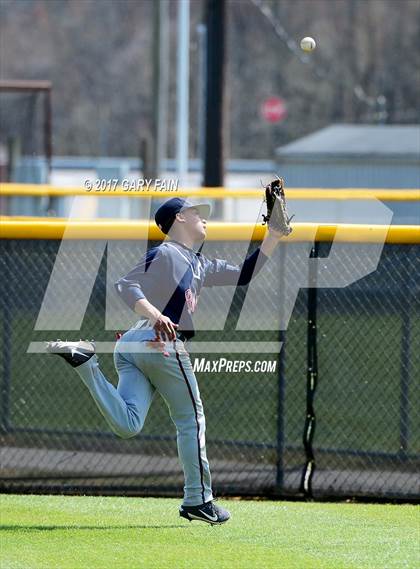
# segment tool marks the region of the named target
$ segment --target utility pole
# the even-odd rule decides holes
[[[166,157],[167,127],[168,71],[169,60],[168,47],[168,0],[156,0],[153,4],[153,83],[152,91],[153,107],[152,116],[151,141],[143,143],[150,148],[145,148],[142,154],[145,154],[142,159],[147,159],[146,171],[143,175],[148,178],[155,179],[159,177],[162,167],[162,160]]]
[[[225,66],[225,38],[226,16],[226,0],[207,0],[206,24],[207,28],[207,72],[205,142],[204,186],[211,187],[223,186],[224,180],[224,138],[223,134],[224,114],[224,88]],[[219,203],[215,212],[220,216]]]
[[[197,158],[200,159],[202,171],[204,167],[205,130],[205,116],[206,94],[206,71],[207,57],[206,53],[207,49],[207,30],[205,25],[201,23],[197,25],[196,29],[198,42],[198,67],[197,84],[198,98],[197,121]]]
[[[178,0],[178,40],[177,63],[177,171],[179,183],[181,186],[185,183],[188,170],[189,130],[189,48],[190,4],[189,0]]]

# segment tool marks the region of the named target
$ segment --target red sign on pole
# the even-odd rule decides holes
[[[287,113],[287,108],[285,100],[278,97],[273,96],[266,99],[261,106],[261,112],[262,116],[267,122],[274,123],[282,121],[286,117]]]

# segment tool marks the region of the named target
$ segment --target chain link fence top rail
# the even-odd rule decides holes
[[[7,491],[82,492],[180,495],[184,478],[177,457],[175,431],[162,400],[156,395],[141,435],[129,440],[118,439],[108,428],[85,387],[72,370],[59,359],[28,350],[29,345],[51,339],[93,338],[98,342],[114,342],[114,330],[105,330],[105,303],[113,279],[107,273],[107,257],[111,254],[122,262],[111,270],[117,272],[138,262],[141,241],[113,240],[103,256],[80,330],[34,329],[60,246],[59,239],[1,239],[1,257],[1,452],[2,490]],[[418,469],[420,464],[420,359],[418,347],[420,343],[419,244],[385,244],[376,270],[349,286],[317,290],[317,323],[318,383],[314,401],[316,424],[311,448],[315,458],[311,492],[314,497],[367,496],[411,499],[419,495]],[[262,361],[276,361],[275,371],[242,373],[197,371],[207,422],[207,448],[216,494],[300,495],[307,456],[303,442],[307,405],[308,345],[308,288],[293,286],[299,282],[313,243],[283,242],[246,292],[232,287],[203,290],[197,314],[199,326],[191,349],[191,359]],[[60,302],[73,307],[84,273],[104,247],[102,240],[74,239],[67,259],[59,258],[65,278]],[[244,243],[214,239],[206,244],[205,255],[241,262],[244,256]],[[344,266],[363,263],[376,244],[347,244],[342,251]],[[106,376],[116,385],[117,380],[111,353],[100,353],[100,364]],[[239,347],[239,353],[207,353],[205,348],[211,341]],[[228,318],[220,330],[221,306],[230,306]],[[331,243],[320,243],[319,260],[327,257]],[[273,352],[249,350],[245,346],[273,346]],[[241,308],[247,300],[247,324],[241,325]],[[293,306],[290,320],[284,309]]]

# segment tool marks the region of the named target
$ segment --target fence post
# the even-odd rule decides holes
[[[406,280],[406,284],[403,290],[403,297],[406,301],[403,303],[402,324],[401,351],[400,395],[399,439],[400,446],[398,454],[403,458],[406,458],[408,449],[409,433],[409,391],[411,371],[411,313],[413,306],[415,283],[413,278],[408,275]]]
[[[312,446],[315,431],[316,419],[314,405],[314,400],[317,383],[318,368],[317,355],[317,263],[310,263],[309,274],[308,305],[307,340],[307,381],[306,404],[306,414],[303,438],[303,443],[306,456],[306,460],[302,475],[301,484],[301,490],[306,497],[312,498],[312,479],[315,468],[315,459]],[[317,259],[319,254],[319,242],[315,242],[310,254],[310,259]]]
[[[6,253],[3,257],[2,268],[3,292],[0,296],[2,299],[3,321],[3,327],[2,331],[3,337],[3,375],[1,383],[1,410],[0,431],[7,433],[10,429],[10,390],[11,368],[12,332],[12,310],[10,292],[10,277],[11,273],[8,261],[11,262]],[[10,241],[4,240],[3,246],[9,254]]]
[[[278,394],[277,417],[277,451],[276,474],[276,493],[283,493],[284,479],[284,442],[285,438],[284,431],[284,415],[285,407],[284,403],[285,399],[285,347],[286,333],[283,331],[279,331],[279,340],[282,344],[278,360],[279,364],[278,377]]]
[[[277,407],[277,438],[276,483],[276,493],[282,493],[284,486],[284,470],[285,424],[284,416],[285,408],[285,365],[286,331],[279,330],[278,338],[281,343],[281,348],[278,357],[278,388],[277,392],[278,396]],[[279,247],[279,266],[280,270],[278,276],[278,280],[280,292],[280,304],[279,308],[280,316],[280,325],[284,326],[285,317],[284,314],[284,300],[283,296],[285,289],[285,273],[287,245],[282,243]]]

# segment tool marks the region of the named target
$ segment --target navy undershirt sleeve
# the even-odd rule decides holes
[[[262,267],[269,258],[258,249],[248,256],[242,264],[238,265],[229,264],[226,260],[215,259],[207,263],[205,268],[206,272],[205,279],[203,285],[209,287],[213,286],[240,285],[240,286],[248,284],[253,277],[256,276]]]

